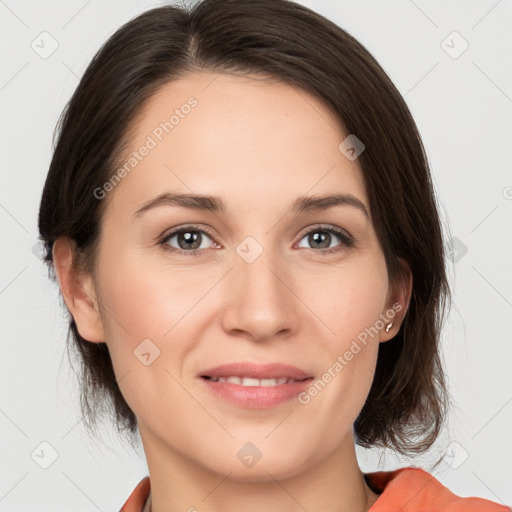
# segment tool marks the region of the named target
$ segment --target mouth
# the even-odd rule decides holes
[[[258,409],[273,407],[290,400],[306,389],[310,382],[314,377],[309,373],[294,366],[278,363],[258,365],[247,362],[233,363],[216,367],[201,373],[198,377],[214,395],[232,405],[243,408]]]
[[[214,382],[226,382],[237,385],[248,387],[258,386],[269,387],[292,383],[301,382],[312,379],[314,377],[309,377],[301,379],[297,379],[284,377],[259,379],[250,377],[230,376],[213,377],[204,375],[200,378]]]
[[[276,362],[277,363],[257,364],[247,361],[230,363],[221,365],[201,372],[199,376],[211,379],[227,379],[231,378],[248,379],[255,379],[261,381],[275,380],[284,378],[299,381],[313,377],[313,375],[307,371],[292,365]],[[246,385],[258,385],[254,383]]]

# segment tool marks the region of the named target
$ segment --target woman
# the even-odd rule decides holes
[[[503,511],[511,509],[480,498],[459,498],[421,468],[362,474],[354,445],[390,447],[403,454],[424,452],[432,445],[441,429],[448,401],[439,354],[439,340],[448,288],[444,265],[443,238],[427,161],[416,126],[401,96],[373,57],[344,30],[304,7],[284,0],[204,0],[192,8],[162,7],[145,12],[118,30],[93,58],[66,110],[41,201],[39,226],[47,257],[72,318],[69,331],[83,361],[83,405],[91,423],[103,399],[112,405],[118,427],[141,437],[149,471],[122,507],[123,512],[183,510],[302,510],[317,511],[464,510]]]

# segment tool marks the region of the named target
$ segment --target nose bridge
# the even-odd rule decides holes
[[[281,275],[283,266],[279,259],[279,251],[270,247],[267,243],[265,248],[250,237],[237,246],[237,252],[238,260],[235,265],[235,271],[242,284],[245,289],[243,296],[248,300],[254,300],[256,306],[260,299],[265,299],[265,303],[275,302],[279,298],[278,303],[285,299],[282,280],[286,277]]]
[[[233,329],[245,331],[255,338],[268,338],[285,329],[293,328],[294,316],[293,296],[286,284],[290,278],[283,261],[279,257],[279,251],[266,247],[251,237],[246,237],[237,248],[227,292],[229,295],[223,317],[224,327],[229,330]]]

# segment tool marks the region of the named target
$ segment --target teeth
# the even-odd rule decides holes
[[[298,382],[294,379],[289,379],[284,377],[275,379],[276,378],[261,379],[244,377],[244,378],[239,377],[235,376],[212,378],[210,379],[217,382],[227,382],[238,385],[247,386],[262,386],[269,387],[273,386],[280,385],[291,382]]]

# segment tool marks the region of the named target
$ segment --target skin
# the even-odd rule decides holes
[[[282,83],[265,83],[252,77],[198,72],[166,85],[144,106],[133,127],[130,152],[140,147],[152,131],[192,95],[199,103],[108,195],[94,274],[76,274],[70,269],[75,244],[63,237],[54,244],[54,262],[61,290],[82,336],[91,342],[107,342],[121,391],[137,418],[152,484],[152,511],[184,510],[219,511],[367,511],[378,497],[367,487],[357,461],[352,426],[364,404],[373,379],[379,343],[387,342],[396,334],[405,315],[413,281],[389,282],[384,256],[370,219],[353,206],[338,206],[319,212],[290,213],[290,206],[297,197],[337,192],[353,194],[370,210],[360,168],[337,149],[346,135],[331,112],[311,95]],[[284,362],[302,368],[318,378],[348,349],[353,341],[396,303],[402,305],[388,334],[383,328],[306,406],[293,399],[277,406],[259,410],[237,407],[215,396],[198,377],[202,370],[224,363],[247,360],[255,363]],[[151,209],[136,219],[133,212],[164,191],[221,196],[228,209],[227,215],[169,205]],[[158,242],[161,235],[193,223],[202,252],[197,256],[168,252]],[[319,249],[307,235],[321,231],[318,225],[340,227],[357,241],[349,248],[334,234]],[[250,264],[235,251],[248,235],[254,238],[264,251]],[[161,352],[147,367],[133,353],[144,339],[150,339]],[[249,441],[263,454],[255,465],[247,468],[237,456],[238,450]],[[166,242],[168,246],[185,251],[176,236]],[[321,255],[326,247],[340,249],[333,254]],[[214,236],[199,231],[210,227]]]

